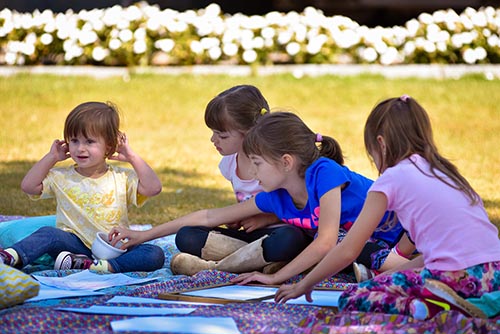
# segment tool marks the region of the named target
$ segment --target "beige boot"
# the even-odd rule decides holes
[[[186,253],[178,253],[173,256],[170,264],[171,270],[174,275],[193,275],[203,270],[215,269],[216,263],[215,261],[208,261],[196,256]]]
[[[242,273],[256,270],[260,270],[271,262],[264,261],[262,243],[267,236],[266,234],[265,236],[246,245],[218,262],[215,269],[235,273]]]
[[[262,241],[267,235],[259,239],[240,248],[231,254],[219,261],[205,260],[187,253],[180,253],[173,256],[171,262],[171,269],[174,274],[193,275],[203,270],[213,270],[213,269],[235,273],[241,273],[256,270],[260,270],[270,262],[264,260],[263,256]]]
[[[238,239],[227,236],[219,232],[215,231],[211,231],[208,235],[204,246],[201,250],[201,258],[207,260],[218,261],[233,253],[240,248],[248,244],[248,243]]]
[[[279,262],[271,262],[262,269],[262,272],[265,274],[273,274],[277,272],[289,263],[286,261],[281,261]]]

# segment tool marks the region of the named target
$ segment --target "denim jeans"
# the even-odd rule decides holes
[[[84,254],[92,259],[92,252],[82,241],[79,237],[74,234],[54,227],[47,226],[39,229],[27,237],[11,246],[18,254],[24,267],[33,262],[41,256],[47,254],[54,259],[63,251],[67,251],[76,254]],[[161,268],[164,263],[164,253],[162,249],[156,245],[146,244],[141,244],[130,248],[127,252],[114,259],[107,260],[114,272],[149,271],[153,271]]]

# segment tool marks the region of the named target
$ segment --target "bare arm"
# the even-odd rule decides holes
[[[246,233],[250,233],[258,229],[264,228],[273,224],[280,223],[278,218],[275,214],[262,213],[243,220],[237,224],[244,229]]]
[[[122,227],[114,227],[109,234],[109,238],[114,246],[120,240],[125,244],[120,248],[125,249],[140,244],[147,241],[177,233],[180,228],[186,226],[199,226],[214,227],[252,216],[262,212],[257,207],[254,198],[250,200],[222,208],[200,210],[186,215],[154,227],[146,231],[135,231]]]
[[[52,144],[49,152],[30,169],[21,182],[21,188],[24,193],[31,195],[40,195],[43,189],[43,185],[42,183],[50,170],[57,162],[65,160],[69,158],[68,145],[63,141],[59,140],[55,140]]]
[[[318,235],[297,257],[276,273],[268,275],[257,272],[241,274],[233,282],[241,284],[245,284],[253,281],[257,281],[266,284],[275,284],[280,283],[308,269],[320,261],[337,243],[340,218],[341,188],[338,187],[331,190],[322,196],[320,200],[321,214],[318,225]]]
[[[299,283],[291,285],[282,285],[276,294],[275,299],[276,302],[285,302],[290,299],[296,298],[303,294],[306,294],[306,300],[311,301],[311,292],[314,286],[326,278],[337,273],[354,261],[361,251],[382,218],[386,210],[387,204],[387,200],[384,194],[377,192],[369,192],[363,208],[355,223],[341,243],[331,249],[321,262]]]
[[[126,135],[122,133],[118,140],[118,146],[115,154],[108,159],[126,162],[131,164],[137,175],[139,180],[138,187],[138,192],[143,195],[149,197],[155,196],[161,192],[162,188],[161,182],[156,174],[150,166],[138,155],[133,151],[128,142]]]
[[[384,274],[382,275],[391,274],[397,271],[407,270],[412,269],[423,268],[424,266],[424,260],[422,255],[418,255],[413,259],[390,270],[385,271],[381,274]]]
[[[404,234],[399,241],[395,247],[396,247],[400,255],[401,255],[407,258],[412,258],[412,256],[416,248],[412,241],[410,239],[407,233],[404,233]]]

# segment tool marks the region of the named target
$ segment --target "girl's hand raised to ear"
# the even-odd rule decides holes
[[[54,156],[57,161],[63,161],[69,158],[70,157],[68,145],[65,141],[61,140],[54,140],[54,141],[50,149],[50,153]]]
[[[114,154],[108,158],[111,160],[115,160],[125,162],[130,162],[130,158],[134,153],[131,148],[129,144],[128,139],[125,133],[120,133],[118,137],[118,143]]]

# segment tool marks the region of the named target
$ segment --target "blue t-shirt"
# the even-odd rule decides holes
[[[273,213],[284,222],[306,229],[317,230],[320,213],[320,198],[329,191],[339,186],[345,185],[341,191],[342,200],[341,207],[340,226],[348,231],[361,211],[369,189],[373,181],[328,158],[321,157],[308,167],[305,174],[305,182],[309,200],[303,209],[297,209],[292,198],[285,189],[278,189],[271,192],[262,192],[256,195],[255,200],[257,207],[264,212]],[[402,226],[398,223],[388,231],[376,231],[371,237],[386,241],[391,244],[399,239],[402,230]],[[383,225],[386,220],[387,213],[379,225]]]

